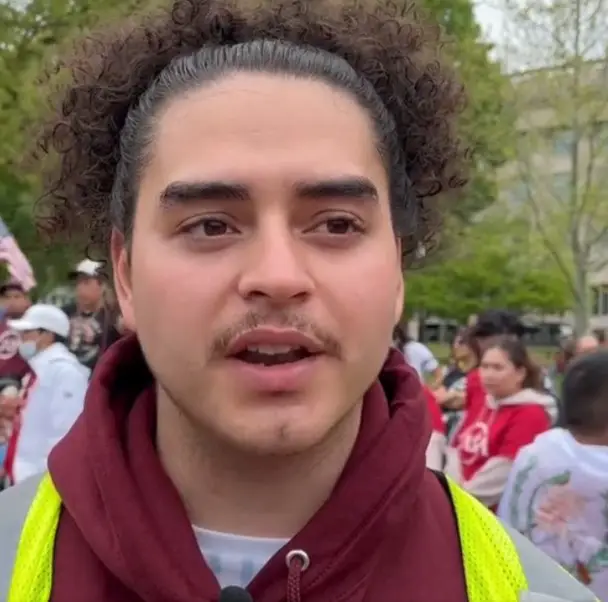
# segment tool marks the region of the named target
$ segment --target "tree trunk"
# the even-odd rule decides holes
[[[589,325],[589,292],[587,280],[587,272],[585,263],[576,257],[574,268],[574,278],[576,291],[574,313],[574,329],[576,336],[582,336],[588,331]]]

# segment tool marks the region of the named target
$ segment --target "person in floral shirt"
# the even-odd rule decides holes
[[[562,428],[556,428],[541,435],[531,444],[521,450],[514,463],[498,512],[501,519],[524,534],[535,544],[593,591],[601,602],[608,602],[608,350],[604,349],[578,357],[569,365],[563,384]]]

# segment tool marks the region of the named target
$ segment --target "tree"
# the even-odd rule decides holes
[[[573,298],[576,332],[581,333],[588,328],[590,303],[589,276],[608,266],[608,205],[606,192],[608,181],[608,96],[606,92],[608,70],[608,0],[502,0],[509,25],[507,55],[512,64],[525,71],[513,77],[513,104],[517,111],[519,135],[513,163],[504,169],[503,178],[512,182],[514,199],[534,223],[551,258],[565,280]]]
[[[32,149],[28,146],[31,142],[32,124],[36,123],[44,109],[44,94],[40,93],[39,80],[45,68],[52,64],[53,57],[69,42],[72,36],[95,23],[101,18],[126,15],[140,4],[140,0],[106,0],[102,3],[95,3],[90,0],[32,0],[26,3],[18,3],[11,0],[0,0],[0,112],[0,214],[32,264],[39,284],[39,292],[45,292],[65,279],[67,269],[85,250],[70,245],[50,246],[45,244],[35,226],[35,201],[40,192],[40,183],[35,171],[25,166],[23,159]]]
[[[0,1],[0,132],[0,213],[30,259],[43,288],[54,285],[66,266],[82,249],[68,247],[49,249],[44,246],[34,227],[35,200],[40,192],[40,183],[35,172],[25,169],[21,161],[31,140],[31,128],[45,108],[38,80],[44,66],[52,64],[54,56],[71,43],[71,39],[101,21],[114,21],[132,14],[141,9],[149,10],[162,0],[105,0],[101,3],[90,0],[32,0],[28,2]],[[506,159],[506,142],[512,123],[505,100],[505,87],[508,83],[500,72],[500,68],[489,59],[490,46],[482,43],[470,0],[422,0],[421,6],[441,24],[452,40],[444,49],[450,55],[470,93],[470,101],[463,116],[461,130],[466,143],[476,152],[468,195],[447,209],[455,220],[465,223],[482,208],[491,203],[496,196],[496,185],[493,171]]]
[[[421,0],[420,4],[427,13],[442,26],[450,41],[443,49],[452,59],[460,77],[467,90],[469,100],[459,125],[466,144],[472,151],[472,168],[466,195],[448,208],[450,215],[466,225],[478,212],[494,203],[498,193],[495,172],[511,155],[515,122],[515,115],[509,102],[510,80],[502,73],[501,65],[490,58],[492,46],[483,40],[481,29],[475,18],[473,2],[469,0]]]
[[[546,255],[539,246],[537,237],[530,235],[530,228],[525,220],[498,218],[494,216],[488,216],[461,231],[461,244],[451,248],[448,256],[436,258],[430,265],[406,274],[406,311],[408,315],[421,311],[427,314],[464,323],[469,316],[491,307],[499,307],[523,313],[562,313],[568,309],[571,301],[566,283],[560,272],[546,265]]]

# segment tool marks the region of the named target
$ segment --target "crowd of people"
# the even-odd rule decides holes
[[[396,326],[393,343],[421,381],[433,429],[426,453],[428,469],[442,471],[504,521],[522,533],[596,593],[600,600],[608,600],[608,352],[595,334],[564,340],[554,367],[543,369],[533,361],[524,341],[524,327],[511,312],[489,310],[476,317],[473,325],[460,329],[452,341],[448,365],[442,365],[426,345],[408,336],[407,326]],[[109,302],[99,263],[84,259],[69,275],[75,289],[75,302],[62,308],[42,303],[32,304],[29,294],[14,280],[0,286],[0,337],[2,353],[0,357],[0,456],[4,486],[16,484],[44,471],[52,448],[69,430],[82,410],[90,375],[103,350],[120,337],[122,329],[117,313]]]
[[[444,472],[504,521],[522,533],[596,593],[600,600],[608,600],[608,351],[595,334],[562,341],[566,359],[550,370],[534,363],[524,341],[524,328],[515,315],[502,311],[487,311],[478,316],[473,325],[460,331],[452,343],[450,365],[444,368],[441,382],[437,385],[437,370],[442,370],[429,348],[416,341],[415,347],[400,327],[395,332],[395,343],[424,381],[434,432],[427,450],[427,467]],[[410,361],[412,348],[425,362]]]
[[[74,284],[74,302],[62,308],[46,303],[32,303],[31,294],[17,280],[11,280],[0,286],[0,481],[0,489],[10,484],[20,483],[29,477],[45,471],[48,456],[52,448],[68,431],[82,410],[90,375],[102,351],[119,337],[120,323],[108,297],[108,291],[100,271],[101,263],[86,258],[65,276]]]

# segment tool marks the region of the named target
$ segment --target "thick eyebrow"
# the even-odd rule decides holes
[[[362,177],[346,177],[308,182],[300,182],[295,185],[296,195],[301,198],[320,199],[347,199],[378,200],[379,196],[377,188],[369,179]]]
[[[177,181],[169,184],[163,191],[160,196],[161,206],[168,207],[185,204],[198,201],[219,200],[246,200],[250,198],[249,190],[246,186],[239,184],[226,181],[205,181],[183,182]]]
[[[163,191],[160,196],[161,205],[166,208],[198,201],[247,200],[252,196],[247,186],[227,181],[203,181],[183,182],[177,181],[169,184]],[[379,195],[376,187],[369,179],[361,177],[344,177],[322,180],[297,182],[294,187],[295,195],[300,198],[321,200],[326,199],[348,199],[377,200]]]

